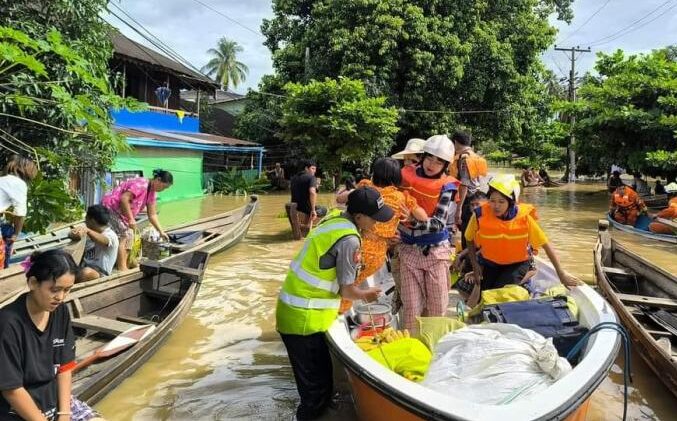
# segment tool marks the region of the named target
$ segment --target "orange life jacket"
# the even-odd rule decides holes
[[[635,207],[641,207],[642,203],[637,194],[632,188],[625,186],[625,195],[621,196],[618,192],[614,192],[613,197],[613,201],[615,206],[624,210],[629,210]]]
[[[677,219],[677,197],[671,198],[668,204],[668,207],[660,211],[657,215],[659,217],[669,219]]]
[[[468,150],[461,153],[453,163],[451,164],[449,174],[458,179],[460,175],[458,166],[460,161],[464,158],[471,179],[477,179],[486,176],[488,173],[488,165],[485,159],[471,150]]]
[[[476,213],[479,228],[474,240],[477,248],[481,248],[482,257],[495,263],[503,265],[511,264],[525,261],[529,259],[529,216],[535,216],[535,209],[532,205],[519,203],[517,215],[512,220],[503,220],[496,217],[489,204],[485,202]]]
[[[401,170],[402,178],[401,188],[413,196],[417,201],[418,205],[424,209],[429,217],[433,215],[441,194],[443,190],[451,189],[455,190],[459,183],[457,179],[443,174],[439,179],[433,179],[421,177],[416,174],[416,166],[410,165],[405,167]]]

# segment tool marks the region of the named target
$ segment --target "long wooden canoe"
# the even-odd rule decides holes
[[[177,253],[160,261],[142,260],[141,267],[112,275],[104,278],[75,285],[64,304],[69,308],[76,337],[77,361],[82,360],[123,332],[140,325],[153,325],[154,329],[133,346],[121,353],[93,364],[73,375],[73,394],[93,406],[150,358],[187,315],[197,294],[210,255],[233,246],[244,237],[252,221],[257,205],[257,199],[254,195],[249,204],[235,210],[178,226],[168,231],[169,235],[190,233],[193,242],[176,245],[175,249]],[[15,299],[22,291],[0,302],[0,308]]]
[[[69,233],[76,227],[84,225],[84,220],[81,220],[67,224],[62,225],[43,234],[36,234],[25,237],[16,241],[13,246],[13,252],[10,258],[10,263],[16,263],[21,261],[34,252],[63,247],[70,243]],[[141,214],[137,219],[137,224],[141,229],[148,224],[148,218],[146,214]]]
[[[26,277],[23,268],[18,264],[14,264],[7,268],[0,270],[0,304],[7,298],[16,295],[16,291],[23,291],[26,287]],[[70,253],[76,262],[81,261],[84,252],[85,240],[82,239],[78,241],[70,241],[63,245],[64,249]]]
[[[620,223],[614,220],[611,216],[607,214],[607,219],[615,229],[626,232],[642,236],[643,237],[655,240],[660,241],[677,244],[677,235],[661,234],[653,233],[653,232],[636,228],[634,226],[626,225]]]
[[[598,240],[594,250],[594,272],[599,288],[613,307],[630,335],[635,349],[648,365],[673,393],[677,397],[677,277],[660,268],[622,246],[609,235],[607,221],[599,220]]]
[[[213,253],[226,249],[235,244],[245,235],[252,220],[258,204],[258,197],[253,195],[247,205],[234,210],[173,227],[167,231],[169,235],[179,241],[171,245],[173,254],[198,250]],[[0,270],[0,305],[7,301],[15,299],[17,295],[24,291],[25,285],[25,280],[20,269],[10,267],[7,271],[6,276],[1,275],[5,272]],[[74,291],[90,285],[94,285],[132,273],[138,272],[140,268],[134,268],[124,272],[115,272],[107,277],[75,285]],[[76,262],[82,257],[81,253]]]
[[[401,420],[500,420],[504,419],[519,420],[585,420],[590,396],[606,377],[614,362],[621,342],[617,333],[603,330],[593,336],[584,351],[583,357],[571,372],[542,392],[502,405],[481,404],[455,398],[453,392],[444,394],[408,380],[379,364],[359,348],[352,340],[348,328],[348,321],[345,316],[340,316],[329,329],[327,336],[330,349],[347,374],[359,419],[374,421]],[[569,292],[579,307],[579,323],[588,328],[604,322],[617,322],[611,307],[589,286],[581,285]],[[560,283],[553,266],[537,258],[537,273],[534,280],[544,286],[554,286]]]

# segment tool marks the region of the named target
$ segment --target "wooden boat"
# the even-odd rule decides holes
[[[177,253],[160,261],[142,260],[141,267],[112,275],[104,278],[75,285],[64,303],[69,309],[76,337],[77,362],[83,360],[118,336],[137,326],[152,325],[154,329],[149,330],[138,342],[125,351],[93,364],[73,375],[73,394],[91,405],[95,404],[150,358],[187,315],[196,296],[210,255],[235,245],[247,232],[257,206],[257,196],[252,196],[250,204],[235,210],[178,226],[167,232],[185,239],[188,232],[192,241],[171,246]],[[14,300],[20,292],[0,302],[0,307]]]
[[[622,224],[614,220],[611,215],[607,215],[607,219],[615,229],[626,232],[639,235],[650,239],[677,244],[677,235],[661,234],[654,233],[650,231],[646,230],[639,229],[633,226],[627,225]]]
[[[666,193],[662,195],[657,195],[641,196],[642,201],[644,202],[647,207],[655,209],[660,209],[664,208],[668,206],[668,198]]]
[[[70,294],[64,305],[68,306],[72,317],[72,325],[76,334],[76,361],[80,361],[124,332],[138,325],[152,325],[154,329],[129,349],[102,361],[93,364],[73,374],[73,394],[91,405],[95,404],[149,359],[183,320],[187,315],[198,292],[209,256],[206,252],[195,250],[172,256],[159,266],[146,267],[142,262],[142,270],[134,271],[99,284],[80,289]]]
[[[80,220],[75,222],[60,226],[51,230],[44,234],[37,234],[28,236],[18,240],[14,243],[13,252],[10,258],[10,263],[16,263],[22,261],[28,256],[36,251],[42,251],[54,248],[62,247],[70,243],[70,239],[68,236],[72,229],[84,225],[84,220]],[[143,214],[137,218],[137,224],[141,229],[148,224],[148,220],[147,215]]]
[[[258,203],[258,197],[253,195],[247,205],[234,210],[173,227],[166,232],[177,241],[170,244],[172,253],[181,253],[198,250],[207,252],[211,254],[226,249],[235,244],[245,235],[252,220]],[[2,275],[0,275],[0,306],[6,301],[12,300],[25,289],[25,281],[21,269],[11,268],[12,272],[7,274],[6,279],[11,279],[12,283],[8,282],[6,287]],[[75,285],[73,291],[92,285],[100,284],[111,279],[125,275],[129,273],[138,272],[140,268],[134,268],[124,272],[116,272],[107,277]],[[81,253],[76,262],[82,257]]]
[[[677,396],[677,329],[677,277],[658,267],[622,246],[609,235],[608,221],[599,220],[598,240],[594,250],[594,272],[599,288],[613,307],[630,335],[636,353],[640,355],[663,383]]]
[[[16,295],[16,291],[22,291],[27,287],[26,278],[23,267],[17,263],[7,268],[0,270],[0,304],[7,298]],[[85,240],[83,239],[78,241],[70,241],[63,244],[64,249],[70,253],[76,262],[81,261],[84,252]]]
[[[580,361],[571,372],[539,394],[525,397],[504,405],[491,405],[475,403],[456,398],[451,394],[444,394],[408,380],[380,365],[359,348],[352,340],[348,330],[348,323],[345,316],[341,316],[333,324],[327,333],[328,343],[336,361],[343,366],[348,378],[359,419],[377,421],[384,420],[497,420],[504,419],[525,420],[562,419],[571,421],[585,419],[590,397],[597,387],[606,377],[613,364],[620,345],[620,339],[617,333],[603,330],[592,336]],[[570,294],[575,300],[579,308],[579,323],[589,328],[603,322],[616,322],[616,318],[610,306],[590,286],[582,285],[572,290]],[[537,263],[538,272],[535,279],[543,285],[553,285],[560,284],[555,271],[551,265],[539,259]]]

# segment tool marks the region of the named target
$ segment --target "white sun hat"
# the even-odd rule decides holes
[[[399,152],[392,155],[391,157],[395,159],[403,160],[406,155],[423,153],[423,146],[425,143],[425,139],[415,138],[411,138],[407,143],[405,149]]]

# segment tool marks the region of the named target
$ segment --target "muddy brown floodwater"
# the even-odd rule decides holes
[[[274,329],[275,301],[290,259],[301,243],[292,241],[287,220],[279,217],[287,200],[287,195],[262,195],[260,206],[245,240],[230,250],[212,257],[198,296],[189,316],[152,358],[96,407],[109,420],[163,420],[292,419],[297,399],[292,373],[282,344]],[[556,248],[565,269],[592,283],[592,248],[596,238],[597,220],[603,217],[607,204],[607,197],[602,185],[594,184],[548,189],[530,189],[524,192],[524,200],[537,205],[541,223]],[[629,420],[677,420],[677,401],[637,355],[632,357],[634,381],[629,390]],[[160,220],[166,226],[229,210],[244,205],[248,199],[240,197],[206,197],[160,205]],[[621,419],[623,399],[623,360],[619,358],[611,373],[594,394],[588,421]],[[671,272],[677,272],[677,246],[635,237],[629,234],[613,232],[614,236],[635,251]],[[329,418],[350,420],[355,415],[346,403]],[[332,195],[321,195],[320,202],[331,205]]]

